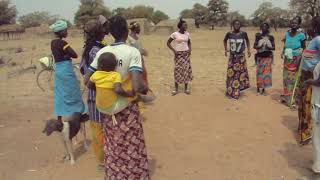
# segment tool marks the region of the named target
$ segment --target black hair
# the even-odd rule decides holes
[[[290,19],[290,23],[294,22],[292,21],[297,21],[298,25],[300,25],[300,20],[296,17]]]
[[[181,28],[184,23],[186,23],[186,21],[185,21],[181,18],[178,23],[177,26],[179,29]]]
[[[117,39],[126,38],[128,35],[128,25],[126,19],[124,17],[117,15],[112,17],[109,20],[109,29],[112,36],[117,40]]]
[[[85,44],[83,54],[82,56],[85,60],[86,65],[92,64],[91,63],[89,60],[89,54],[92,48],[95,46],[102,48],[105,46],[98,42],[96,42],[102,40],[101,38],[104,36],[105,32],[105,31],[102,24],[97,20],[91,20],[86,23],[84,28],[85,38]]]
[[[297,20],[299,25],[301,25],[302,21],[302,18],[299,16],[295,16],[297,17],[292,18]]]
[[[232,25],[233,25],[237,22],[239,22],[241,27],[242,25],[242,24],[240,20],[236,19],[232,21]]]
[[[64,38],[64,34],[66,30],[67,32],[67,29],[66,29],[56,32],[53,33],[59,38]]]
[[[113,53],[107,52],[105,53],[104,53],[99,56],[98,63],[98,70],[107,71],[115,71],[117,65],[117,61],[115,55]]]
[[[264,25],[268,26],[267,27],[267,31],[269,34],[270,30],[270,26],[269,23],[265,22],[263,22],[260,26],[261,31]]]
[[[269,23],[265,22],[261,24],[260,28],[261,28],[264,26],[262,25],[266,25],[269,30],[270,27]]]
[[[313,18],[312,21],[312,27],[315,33],[319,35],[320,33],[320,16],[317,16]]]

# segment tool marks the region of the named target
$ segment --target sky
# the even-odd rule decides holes
[[[58,15],[63,18],[73,21],[74,14],[77,10],[79,5],[79,0],[11,0],[11,3],[17,7],[18,12],[18,16],[24,15],[24,14],[36,11],[47,11],[54,15]],[[148,5],[152,6],[156,9],[164,12],[170,16],[170,18],[177,18],[180,12],[184,9],[192,8],[193,4],[198,3],[205,5],[208,3],[208,0],[104,0],[106,6],[112,9],[119,7],[129,7],[137,5]],[[248,17],[258,8],[259,4],[266,1],[272,2],[275,6],[280,7],[285,9],[288,8],[288,4],[289,0],[227,0],[231,11],[237,10],[242,14]]]

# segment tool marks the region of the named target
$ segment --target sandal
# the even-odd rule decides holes
[[[174,96],[178,94],[178,91],[174,90],[175,91],[172,91],[171,95]]]
[[[191,91],[187,89],[186,91],[185,89],[185,94],[190,95],[191,93]]]

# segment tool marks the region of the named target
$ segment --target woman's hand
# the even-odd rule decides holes
[[[93,73],[94,72],[90,72],[90,70],[88,73],[84,75],[83,82],[86,87],[87,85],[90,80],[90,78]]]
[[[306,80],[303,84],[303,86],[308,86],[313,84],[314,82],[314,80],[313,79],[310,79]]]
[[[174,56],[175,58],[178,54],[179,53],[175,50],[173,50]]]
[[[147,57],[148,55],[148,51],[144,49],[141,51],[143,51],[142,55]]]

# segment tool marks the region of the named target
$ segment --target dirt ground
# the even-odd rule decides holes
[[[153,180],[312,180],[319,179],[309,169],[312,163],[312,145],[301,147],[296,142],[298,118],[297,111],[293,111],[278,102],[282,86],[282,60],[280,59],[281,39],[283,32],[274,33],[276,40],[275,64],[273,68],[273,87],[269,90],[270,96],[257,96],[255,92],[255,70],[253,57],[247,59],[250,75],[250,79],[252,88],[243,93],[242,98],[238,101],[228,100],[224,95],[227,59],[224,55],[222,41],[227,29],[214,30],[216,31],[198,30],[191,34],[193,47],[192,62],[194,77],[192,84],[192,95],[188,96],[182,93],[174,97],[170,97],[173,81],[173,59],[172,54],[166,47],[166,41],[168,36],[155,34],[143,36],[143,42],[150,55],[146,60],[151,88],[155,91],[157,98],[153,105],[148,106],[144,115],[145,119],[144,128],[148,154],[150,161],[150,169]],[[36,75],[41,69],[36,60],[50,53],[49,37],[32,37],[26,36],[22,40],[0,41],[0,54],[3,58],[5,63],[0,65],[0,179],[5,180],[103,180],[103,173],[97,172],[95,158],[91,148],[86,151],[81,145],[76,145],[76,165],[72,166],[62,161],[63,147],[56,134],[48,137],[41,133],[45,120],[53,117],[53,99],[52,92],[43,92],[36,86]],[[67,38],[70,43],[80,54],[83,43],[82,36]],[[37,66],[35,73],[31,70],[20,74],[13,73],[33,65]],[[256,30],[248,30],[252,44]],[[22,47],[23,52],[15,53],[17,47]],[[87,132],[91,131],[87,124]],[[77,137],[82,141],[82,136]]]

